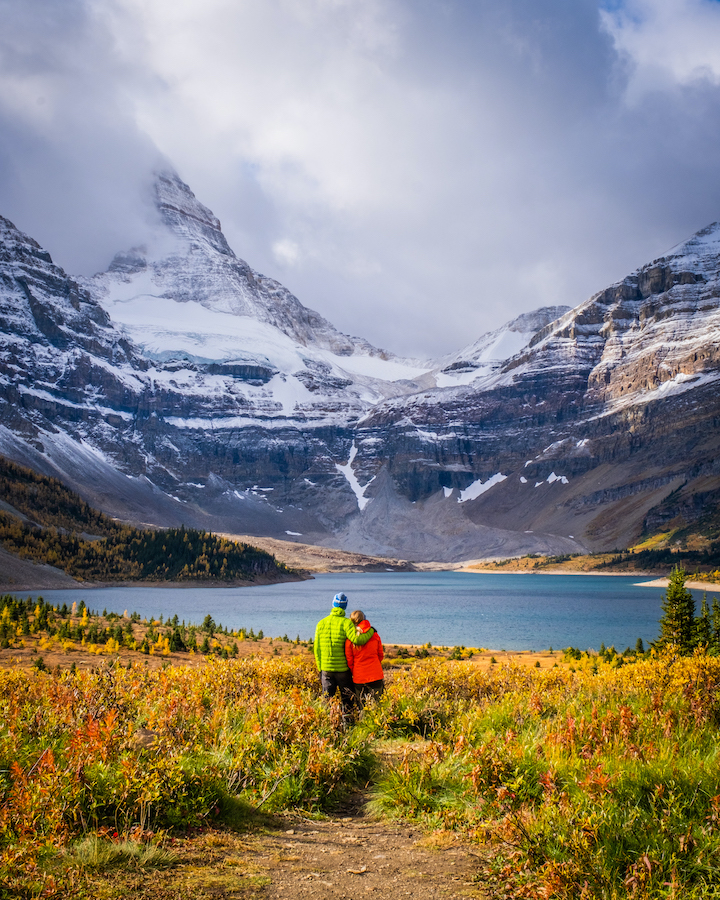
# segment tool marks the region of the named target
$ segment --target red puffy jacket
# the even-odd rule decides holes
[[[345,656],[355,684],[364,684],[380,680],[384,678],[381,662],[384,657],[384,652],[382,642],[377,632],[363,646],[355,645],[350,641],[346,639],[345,648]],[[372,627],[367,619],[358,626],[358,632],[365,633]]]

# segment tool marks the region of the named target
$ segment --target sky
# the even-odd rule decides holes
[[[720,217],[720,1],[712,0],[195,0],[0,0],[0,213],[41,243],[70,274],[85,275],[105,269],[116,252],[142,243],[154,221],[149,204],[152,173],[169,164],[219,218],[232,249],[255,269],[277,279],[341,330],[404,356],[436,356],[459,349],[517,315],[545,305],[576,305]]]

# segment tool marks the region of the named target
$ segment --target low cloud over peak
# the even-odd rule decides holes
[[[613,3],[510,0],[505,3],[422,0],[226,0],[142,3],[138,0],[5,1],[0,50],[0,212],[40,241],[68,271],[87,274],[106,267],[115,252],[141,243],[152,222],[151,174],[168,159],[197,195],[218,216],[232,249],[259,270],[276,278],[341,329],[401,353],[439,355],[523,312],[544,305],[575,304],[720,216],[720,175],[716,163],[720,134],[720,3],[705,0]]]

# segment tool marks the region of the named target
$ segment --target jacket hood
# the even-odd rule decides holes
[[[358,630],[362,633],[366,632],[372,627],[369,620],[365,619],[357,626]]]

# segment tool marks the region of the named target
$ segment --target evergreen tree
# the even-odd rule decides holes
[[[720,653],[720,603],[717,597],[713,597],[711,617],[711,650],[715,653]]]
[[[188,650],[185,642],[178,626],[176,624],[170,636],[170,642],[169,644],[171,652],[180,652]]]
[[[686,570],[676,567],[671,573],[668,587],[663,598],[662,607],[663,613],[660,619],[660,635],[657,644],[661,646],[673,644],[683,653],[691,652],[696,643],[695,614],[695,603],[691,592],[685,588]]]
[[[696,645],[705,648],[706,650],[710,649],[712,638],[712,625],[706,592],[704,592],[701,604],[700,616],[696,620]]]

